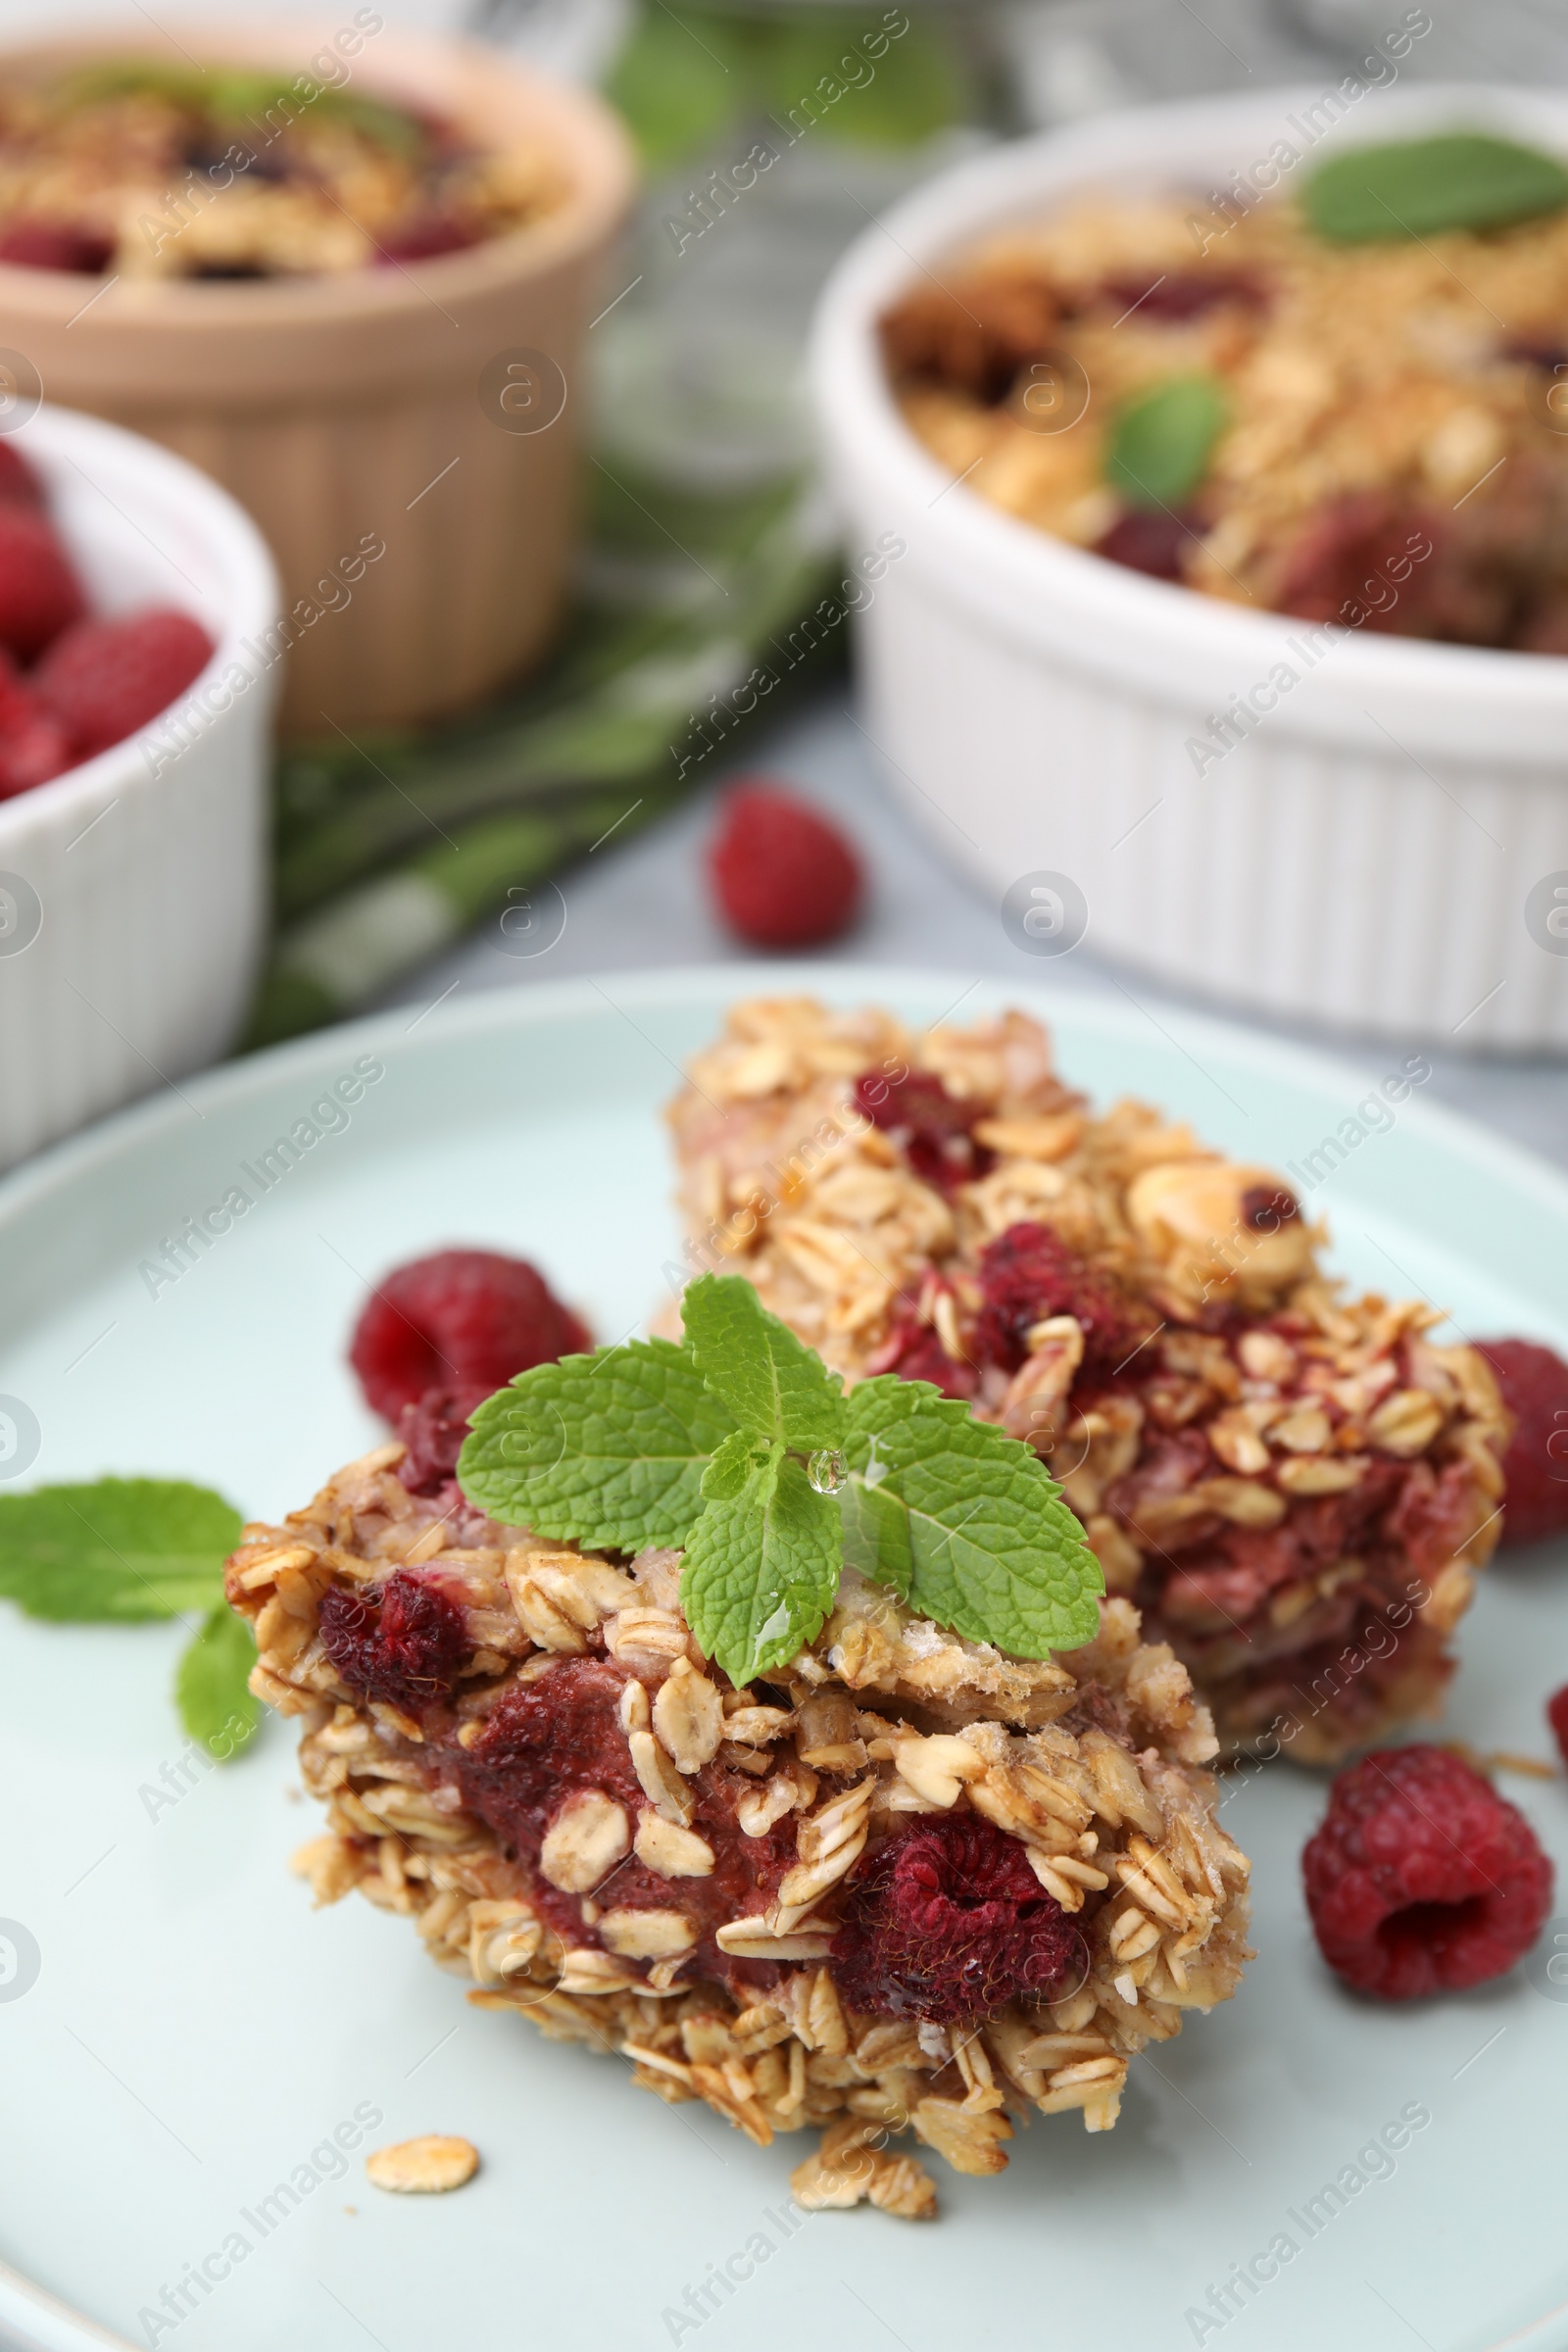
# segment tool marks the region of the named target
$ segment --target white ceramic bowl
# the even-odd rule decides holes
[[[997,892],[1043,873],[1066,874],[1085,897],[1092,945],[1168,981],[1260,1011],[1494,1050],[1568,1044],[1568,660],[1348,633],[1310,670],[1290,645],[1302,623],[1248,612],[1109,564],[990,507],[952,478],[904,426],[877,353],[876,318],[911,281],[992,230],[1038,219],[1089,191],[1124,196],[1176,187],[1207,192],[1267,152],[1323,93],[1299,90],[1138,110],[1001,150],[939,177],[868,229],[840,265],[823,297],[812,341],[813,392],[831,474],[858,552],[891,530],[907,543],[857,619],[864,723],[908,809],[950,853]],[[1310,152],[1460,124],[1489,126],[1568,156],[1568,100],[1507,90],[1430,86],[1369,93]],[[1200,776],[1186,744],[1285,662],[1300,678],[1234,751]]]
[[[277,582],[261,535],[232,499],[187,463],[116,426],[44,405],[10,436],[48,484],[54,515],[74,556],[95,613],[172,604],[194,614],[216,642],[212,662],[163,720],[39,788],[0,803],[0,1166],[8,1166],[100,1113],[212,1062],[235,1040],[256,976],[267,917],[267,790],[270,720],[278,671],[267,663],[265,641],[277,616]]]

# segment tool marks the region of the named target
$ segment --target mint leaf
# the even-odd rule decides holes
[[[1447,133],[1422,139],[1354,149],[1320,166],[1306,181],[1301,202],[1309,225],[1323,238],[1340,244],[1414,238],[1450,229],[1483,230],[1560,211],[1568,204],[1568,173],[1556,158],[1480,133]]]
[[[213,1491],[178,1481],[106,1478],[89,1484],[49,1486],[0,1497],[0,1594],[18,1602],[29,1615],[54,1622],[132,1621],[165,1618],[186,1610],[213,1610],[222,1599],[222,1561],[241,1540],[240,1514]]]
[[[175,1676],[175,1699],[185,1729],[220,1762],[237,1755],[253,1738],[262,1713],[261,1703],[248,1689],[248,1676],[256,1661],[256,1647],[249,1624],[223,1604],[211,1611],[202,1628],[181,1655]]]
[[[592,1549],[636,1550],[649,1544],[682,1544],[702,1506],[702,1478],[710,1460],[735,1429],[733,1417],[705,1385],[687,1350],[663,1340],[634,1341],[594,1355],[572,1355],[526,1371],[477,1408],[459,1459],[459,1478],[467,1499],[498,1520]]]
[[[803,1451],[839,1446],[847,1421],[841,1380],[781,1321],[764,1308],[754,1287],[742,1277],[702,1275],[687,1286],[682,1298],[683,1326],[699,1372],[742,1427],[763,1441]]]
[[[787,1660],[819,1631],[834,1601],[842,1560],[842,1537],[834,1504],[811,1487],[803,1468],[776,1443],[754,1464],[737,1492],[732,1485],[737,1453],[726,1448],[722,1470],[715,1461],[713,1484],[729,1491],[713,1494],[689,1536],[680,1589],[681,1606],[701,1647],[740,1688]]]
[[[1121,408],[1111,425],[1103,466],[1104,475],[1130,505],[1140,508],[1175,508],[1183,504],[1206,474],[1213,447],[1229,420],[1229,406],[1223,387],[1212,377],[1196,374],[1169,378]]]
[[[730,1500],[741,1493],[754,1469],[770,1456],[772,1448],[762,1446],[743,1431],[737,1431],[727,1438],[712,1458],[703,1476],[701,1491],[704,1501]]]
[[[849,1397],[850,1434],[844,1449],[852,1475],[839,1494],[845,1561],[870,1579],[888,1585],[923,1616],[1021,1658],[1040,1658],[1090,1640],[1098,1629],[1097,1595],[1104,1590],[1102,1572],[1059,1490],[1030,1449],[927,1384],[885,1375],[859,1383]]]

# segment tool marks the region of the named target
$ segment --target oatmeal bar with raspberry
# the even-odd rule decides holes
[[[671,2103],[701,2099],[762,2146],[777,2133],[821,2127],[821,2145],[793,2175],[802,2205],[874,2204],[910,2218],[935,2210],[933,2181],[889,2136],[908,2132],[963,2174],[1001,2171],[1015,2117],[1079,2110],[1091,2132],[1112,2127],[1131,2057],[1235,1990],[1246,1958],[1248,1862],[1215,1821],[1212,1723],[1167,1646],[1144,1643],[1131,1602],[1107,1599],[1093,1642],[1054,1660],[1023,1662],[947,1633],[848,1571],[818,1637],[763,1682],[738,1689],[696,1646],[680,1607],[678,1552],[598,1557],[485,1519],[452,1483],[411,1494],[396,1442],[348,1466],[283,1527],[252,1526],[228,1566],[227,1591],[259,1643],[252,1688],[303,1727],[302,1772],[329,1826],[297,1859],[323,1902],[357,1887],[379,1907],[411,1916],[433,1958],[475,1979],[474,2000],[632,2061],[634,2081]]]
[[[1431,1338],[1442,1317],[1425,1303],[1348,1297],[1319,1269],[1317,1232],[1274,1170],[1231,1162],[1151,1107],[1125,1101],[1099,1114],[1055,1075],[1046,1032],[1018,1011],[978,1027],[913,1034],[882,1010],[831,1011],[806,998],[739,1004],[671,1109],[693,1262],[748,1275],[769,1308],[850,1379],[891,1371],[931,1382],[1035,1446],[1085,1525],[1110,1590],[1136,1601],[1151,1639],[1170,1643],[1211,1707],[1223,1743],[1328,1762],[1439,1706],[1453,1666],[1447,1641],[1498,1538],[1508,1422],[1491,1367],[1475,1349]]]

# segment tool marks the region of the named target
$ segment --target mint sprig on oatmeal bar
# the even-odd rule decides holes
[[[1032,1450],[918,1380],[870,1379],[846,1396],[838,1376],[763,1306],[742,1278],[704,1275],[688,1287],[683,1303],[684,1346],[643,1341],[531,1369],[477,1408],[458,1468],[465,1494],[494,1518],[557,1540],[630,1552],[652,1544],[684,1548],[681,1602],[696,1638],[738,1686],[780,1665],[822,1629],[846,1563],[935,1622],[1022,1658],[1042,1658],[1093,1637],[1103,1576],[1059,1490]]]
[[[851,1395],[850,1474],[840,1494],[845,1560],[863,1576],[889,1586],[919,1612],[972,1640],[991,1642],[1018,1658],[1037,1658],[1091,1641],[1098,1629],[1097,1595],[1104,1590],[1102,1575],[1078,1521],[1031,1448],[927,1384],[886,1374],[861,1382]]]
[[[680,1596],[684,1613],[699,1643],[741,1687],[782,1665],[821,1627],[831,1609],[843,1559],[843,1542],[834,1503],[814,1488],[802,1464],[778,1442],[760,1449],[739,1432],[715,1456],[704,1484],[706,1506],[686,1539]]]
[[[473,1413],[460,1459],[460,1477],[467,1498],[494,1518],[594,1549],[636,1550],[648,1544],[679,1544],[702,1508],[702,1479],[711,1457],[739,1425],[696,1369],[690,1350],[658,1338],[540,1364],[491,1397]]]

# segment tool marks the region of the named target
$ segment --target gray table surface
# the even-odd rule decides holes
[[[1048,966],[1019,953],[1004,932],[997,902],[945,860],[938,841],[912,826],[877,771],[875,756],[853,720],[853,689],[843,680],[765,738],[754,738],[741,764],[748,773],[763,769],[823,806],[855,835],[871,875],[867,907],[858,927],[832,951],[836,960],[865,964],[871,994],[876,966],[921,966],[953,973],[956,999],[968,982],[983,977],[1135,1003],[1157,1017],[1164,1007],[1195,1003],[1093,953],[1093,940]],[[730,965],[738,994],[746,991],[748,957],[715,918],[706,887],[702,851],[715,821],[715,798],[737,768],[714,758],[711,779],[673,815],[620,845],[612,836],[538,904],[539,938],[560,934],[541,954],[511,953],[495,924],[389,992],[385,1003],[421,1008],[463,992],[536,985],[549,978],[677,965]],[[1324,1048],[1379,1075],[1419,1043],[1433,1063],[1430,1092],[1491,1131],[1568,1168],[1568,1056],[1478,1057],[1435,1050],[1425,1040],[1388,1041],[1270,1024],[1251,1024]],[[1247,1008],[1231,1004],[1206,1008],[1245,1021]],[[809,987],[812,957],[801,956],[802,988]]]

